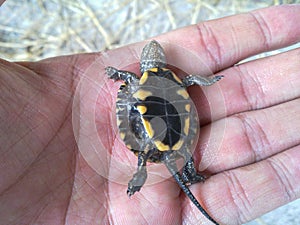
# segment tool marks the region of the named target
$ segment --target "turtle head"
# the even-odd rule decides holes
[[[164,68],[166,65],[166,59],[163,48],[162,47],[157,41],[153,40],[144,47],[141,55],[140,68],[142,74],[146,71],[152,68]]]

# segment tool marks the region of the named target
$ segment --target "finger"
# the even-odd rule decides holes
[[[300,147],[297,146],[258,163],[228,171],[217,175],[206,181],[205,184],[194,184],[193,190],[196,196],[201,199],[214,217],[218,221],[222,224],[240,224],[258,217],[263,214],[300,197]],[[193,216],[192,212],[184,211],[187,217]]]
[[[296,49],[291,51],[246,63],[228,69],[221,72],[226,76],[218,84],[213,86],[202,89],[195,87],[189,90],[192,97],[197,107],[201,125],[205,125],[211,121],[215,121],[224,117],[232,115],[237,113],[265,108],[291,100],[300,97],[300,79],[299,75],[300,65],[300,49]]]
[[[299,41],[300,37],[299,20],[300,22],[300,5],[283,5],[261,9],[247,13],[232,16],[220,19],[208,21],[174,31],[158,37],[159,40],[175,43],[193,52],[206,62],[208,66],[213,72],[218,71],[234,64],[247,57],[263,52],[288,46]],[[201,68],[196,68],[198,73]]]
[[[200,171],[207,168],[214,173],[253,163],[269,157],[292,147],[300,144],[300,138],[299,134],[300,126],[300,98],[295,100],[268,108],[239,114],[219,121],[214,124],[216,132],[210,132],[211,125],[207,126],[201,130],[200,139],[198,149],[202,149],[202,157],[200,150],[196,150],[194,154],[198,160],[201,157]]]
[[[224,105],[226,105],[226,116],[241,112],[260,109],[285,102],[300,97],[300,79],[299,75],[300,65],[300,48],[288,52],[282,53],[278,55],[261,59],[230,68],[223,73],[228,75],[220,84],[224,101]],[[212,109],[216,119],[221,118],[224,111],[216,106]]]

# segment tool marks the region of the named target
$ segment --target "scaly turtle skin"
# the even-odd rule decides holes
[[[204,209],[199,203],[187,186],[205,180],[204,176],[198,174],[195,168],[193,158],[190,150],[197,138],[199,129],[198,125],[199,123],[195,108],[186,90],[187,86],[196,85],[206,86],[211,85],[220,80],[223,76],[216,76],[209,78],[194,75],[190,75],[181,80],[170,70],[166,68],[166,63],[164,51],[158,42],[154,40],[145,46],[142,52],[140,66],[140,70],[142,75],[140,80],[137,75],[131,72],[117,69],[112,67],[106,67],[106,73],[111,79],[124,81],[119,90],[116,105],[117,122],[121,139],[123,140],[126,146],[138,156],[138,166],[137,171],[129,182],[127,193],[130,196],[141,189],[145,182],[147,177],[146,166],[147,161],[159,163],[160,162],[164,163],[181,188],[201,212],[214,224],[218,224]],[[176,164],[176,160],[181,157],[184,159],[185,164],[180,174]]]

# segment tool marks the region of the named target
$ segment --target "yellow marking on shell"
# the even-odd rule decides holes
[[[145,129],[149,137],[152,138],[154,136],[154,132],[150,122],[146,120],[143,118],[142,117],[142,121]]]
[[[158,72],[158,68],[156,67],[150,69],[147,71],[150,71],[156,73]]]
[[[140,89],[132,95],[134,96],[132,97],[137,98],[141,100],[144,100],[148,97],[152,95],[153,95],[152,92]]]
[[[190,119],[188,116],[185,120],[184,125],[184,134],[187,135],[188,135],[190,126]]]
[[[182,146],[184,142],[181,138],[174,146],[173,144],[172,150],[179,150]]]
[[[191,105],[190,104],[186,104],[185,106],[185,110],[188,112],[190,112],[191,108]]]
[[[181,96],[185,99],[188,99],[189,97],[189,95],[187,91],[183,89],[179,89],[177,92],[177,94]]]
[[[126,83],[122,83],[120,86],[120,89],[119,87],[118,92],[121,92],[123,90],[121,89],[127,86]]]
[[[147,71],[145,72],[144,72],[139,82],[140,85],[143,85],[146,81],[148,79],[148,75],[149,75]]]
[[[154,141],[154,143],[159,151],[165,151],[170,150],[170,147],[169,146],[162,143],[161,141],[157,140],[158,141]]]
[[[180,84],[182,84],[182,82],[180,78],[172,72],[172,75],[175,80]]]
[[[132,149],[132,146],[129,144],[128,144],[125,146],[129,149]]]
[[[118,118],[117,119],[117,126],[121,126],[120,125],[122,121]]]
[[[137,105],[137,109],[141,114],[145,114],[147,111],[147,107],[145,106],[139,105],[138,107]]]
[[[123,141],[126,135],[124,132],[122,132],[121,131],[120,136]]]

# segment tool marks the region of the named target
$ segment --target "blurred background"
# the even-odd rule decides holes
[[[18,1],[8,0],[0,7],[0,58],[15,61],[28,60],[33,61],[59,55],[92,52],[119,47],[151,37],[168,31],[198,22],[245,12],[256,9],[274,5],[300,3],[300,0],[267,0],[263,1],[253,0],[209,0],[172,0],[113,0],[109,1],[97,0],[28,0]],[[249,222],[247,225],[300,225],[300,199]],[[269,54],[273,54],[300,46],[299,43],[286,49],[261,54],[255,57],[262,57]]]

